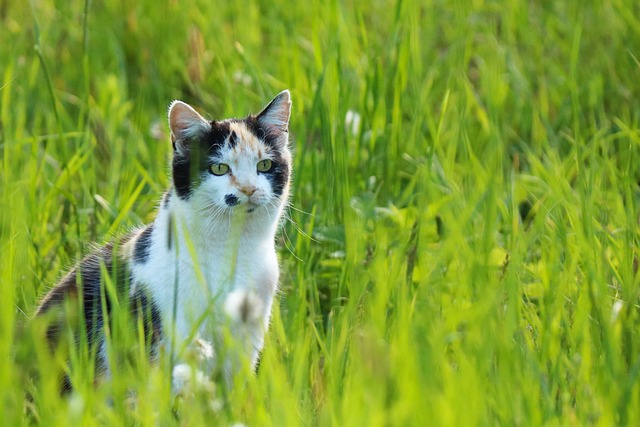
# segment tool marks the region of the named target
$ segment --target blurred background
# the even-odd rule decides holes
[[[638,241],[640,78],[640,4],[632,0],[548,1],[505,0],[253,1],[115,1],[0,0],[0,383],[5,423],[117,422],[154,423],[144,410],[96,405],[85,393],[80,409],[53,397],[39,401],[34,418],[24,418],[23,359],[45,363],[29,345],[20,354],[16,330],[33,312],[39,298],[95,241],[99,244],[151,220],[168,180],[171,151],[166,122],[168,103],[177,98],[194,106],[208,119],[239,117],[258,112],[279,91],[290,88],[293,102],[290,130],[294,159],[294,192],[280,238],[282,292],[258,375],[219,411],[202,402],[172,422],[184,425],[210,421],[256,425],[451,425],[634,424],[640,420]]]

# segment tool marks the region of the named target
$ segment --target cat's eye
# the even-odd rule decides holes
[[[224,175],[229,171],[229,167],[227,164],[221,163],[215,163],[210,166],[210,171],[213,175],[220,176]]]
[[[260,172],[268,172],[272,169],[273,165],[273,163],[270,159],[266,159],[258,162],[257,166],[257,170]]]

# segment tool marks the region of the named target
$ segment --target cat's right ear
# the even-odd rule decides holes
[[[168,115],[171,134],[171,139],[174,152],[185,158],[188,154],[189,148],[189,141],[194,137],[206,131],[210,128],[210,123],[205,120],[200,114],[187,104],[181,101],[176,100],[171,103]]]

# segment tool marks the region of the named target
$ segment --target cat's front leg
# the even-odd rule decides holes
[[[267,312],[269,308],[254,290],[241,288],[233,291],[226,297],[223,308],[225,314],[212,329],[204,328],[182,353],[172,372],[172,391],[174,396],[191,394],[199,390],[206,391],[214,389],[213,379],[224,381],[224,385],[229,389],[233,387],[235,375],[244,370],[255,370],[259,354],[263,346]],[[211,341],[206,340],[202,336],[215,338]]]
[[[227,296],[224,307],[225,312],[229,320],[232,339],[229,347],[233,351],[226,361],[232,364],[231,371],[236,372],[240,369],[243,363],[249,362],[251,369],[255,369],[259,354],[264,344],[264,336],[271,302],[265,302],[254,290],[241,288],[232,292]]]
[[[175,364],[172,371],[172,380],[171,387],[173,396],[186,396],[198,392],[214,393],[215,389],[215,385],[211,376],[215,362],[215,354],[212,344],[201,338],[197,337],[188,347],[185,352],[181,361]]]

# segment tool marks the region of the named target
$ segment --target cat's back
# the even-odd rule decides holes
[[[70,270],[42,299],[35,312],[35,318],[50,317],[47,329],[47,338],[51,346],[56,346],[62,327],[67,327],[77,335],[81,330],[85,330],[90,344],[98,340],[105,318],[110,311],[113,304],[127,301],[133,305],[136,299],[147,299],[146,295],[129,294],[132,288],[133,278],[131,274],[131,264],[133,259],[140,256],[139,251],[134,250],[129,258],[124,248],[131,246],[137,249],[140,239],[144,237],[145,228],[138,231],[96,247]],[[110,285],[110,291],[105,288],[106,282]]]

